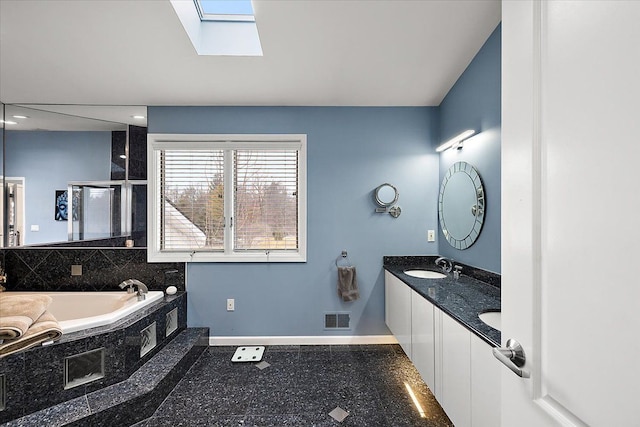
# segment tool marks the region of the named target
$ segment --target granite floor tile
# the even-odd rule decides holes
[[[299,415],[248,415],[245,419],[243,425],[247,427],[297,427],[307,425],[303,416]]]
[[[294,388],[286,388],[267,386],[263,386],[255,390],[253,397],[248,408],[247,414],[252,415],[280,415],[284,414],[289,415],[302,412],[299,407],[299,397]]]
[[[215,416],[202,418],[200,417],[193,417],[186,419],[176,419],[176,417],[159,416],[155,416],[136,424],[132,427],[238,427],[246,425],[244,422],[244,416]]]
[[[28,415],[18,419],[10,421],[2,426],[7,427],[21,427],[40,426],[55,427],[62,426],[84,417],[90,413],[90,409],[88,405],[85,397],[78,397],[40,412]]]
[[[245,415],[253,394],[253,387],[244,385],[224,386],[208,383],[204,384],[190,383],[194,385],[186,388],[179,383],[174,390],[156,412],[160,416],[175,416],[179,419],[188,419],[194,416],[200,416],[204,417],[224,415]]]
[[[150,419],[137,423],[135,427],[194,426],[301,426],[365,426],[369,427],[424,426],[436,427],[453,425],[421,379],[415,368],[397,345],[342,345],[338,346],[267,346],[263,359],[271,365],[262,371],[252,363],[231,363],[231,357],[236,347],[211,347],[204,352]],[[342,422],[335,421],[328,413],[338,406],[350,413]],[[405,383],[411,387],[424,412],[420,414],[408,394]]]

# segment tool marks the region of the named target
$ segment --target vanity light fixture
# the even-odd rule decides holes
[[[447,149],[452,148],[461,149],[462,147],[463,141],[475,134],[475,130],[469,129],[454,137],[436,148],[436,152],[441,152]]]

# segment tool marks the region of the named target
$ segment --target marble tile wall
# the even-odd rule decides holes
[[[116,248],[18,248],[20,249],[4,249],[4,268],[7,274],[7,282],[5,286],[8,290],[45,291],[104,291],[119,290],[118,284],[127,279],[134,278],[146,284],[150,290],[164,290],[169,286],[176,286],[180,292],[185,290],[185,263],[146,263],[146,249]],[[82,265],[83,274],[79,276],[71,276],[71,265]]]
[[[186,329],[186,293],[181,293],[175,296],[167,296],[164,301],[133,314],[112,325],[64,335],[60,341],[49,346],[37,347],[21,353],[17,353],[0,359],[0,374],[6,375],[6,409],[0,412],[0,424],[60,403],[77,398],[128,379],[133,373],[141,367],[182,331]],[[64,390],[64,358],[100,348],[105,348],[105,377],[70,389]],[[157,346],[143,357],[140,357],[141,331],[156,321],[156,334]],[[165,337],[166,313],[178,307],[178,329],[169,336]]]
[[[80,427],[95,426],[125,426],[150,417],[208,347],[209,328],[187,328],[178,333],[173,339],[126,380],[87,394],[23,416],[1,425],[8,427],[37,426],[76,426]],[[170,425],[186,425],[190,420],[182,420]]]

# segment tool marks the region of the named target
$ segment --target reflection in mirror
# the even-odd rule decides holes
[[[465,162],[457,162],[447,170],[441,185],[439,197],[439,213],[441,229],[447,241],[454,247],[461,250],[468,248],[476,241],[479,235],[484,221],[485,207],[484,189],[479,174],[473,166]]]
[[[2,213],[4,212],[4,199],[5,201],[4,192],[4,169],[3,171],[4,164],[3,160],[4,150],[4,122],[5,118],[4,113],[4,104],[0,102],[0,177],[2,181],[0,187],[0,247],[4,247],[5,235],[6,234],[4,216]]]
[[[6,246],[70,246],[103,247],[124,246],[125,240],[134,240],[136,246],[146,246],[146,222],[139,221],[146,216],[146,118],[139,123],[132,116],[146,116],[146,107],[5,105],[5,115],[15,118],[12,125],[7,124],[4,134],[5,154],[5,188],[7,193],[4,219],[7,225]]]

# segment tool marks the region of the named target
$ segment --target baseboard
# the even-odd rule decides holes
[[[398,342],[393,335],[365,335],[363,336],[237,336],[209,336],[209,343],[210,346],[273,345],[339,345],[388,344],[397,344]]]

